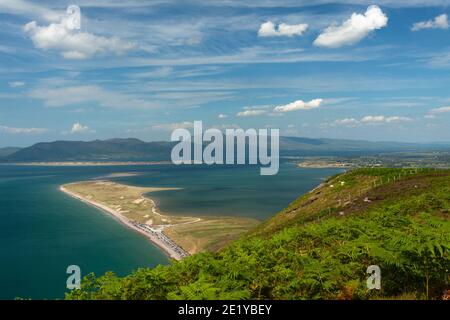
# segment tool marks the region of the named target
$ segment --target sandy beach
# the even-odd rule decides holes
[[[132,222],[125,217],[117,211],[105,205],[79,195],[66,189],[64,186],[60,186],[59,190],[73,197],[86,203],[96,207],[110,214],[120,222],[126,226],[143,235],[160,248],[170,257],[176,260],[180,260],[189,254],[180,247],[171,239],[160,230],[156,229],[153,229],[148,226]]]

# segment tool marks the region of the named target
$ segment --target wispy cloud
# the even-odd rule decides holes
[[[442,14],[431,20],[414,23],[411,29],[413,31],[419,31],[425,29],[449,29],[449,25],[448,18],[447,14]]]
[[[22,87],[25,86],[26,83],[22,81],[11,81],[13,82],[9,82],[8,85],[12,88]]]
[[[362,125],[385,124],[394,123],[409,122],[414,120],[410,117],[400,116],[396,116],[374,115],[363,116],[361,119],[351,118],[336,119],[333,123],[327,126],[342,126],[352,128],[357,127]]]
[[[247,110],[239,112],[235,115],[238,117],[247,117],[263,115],[263,114],[267,113],[267,111],[262,109],[256,109],[254,110]]]
[[[361,121],[363,123],[388,123],[403,122],[412,121],[412,119],[408,117],[400,116],[390,116],[378,115],[374,116],[370,115],[362,118]]]
[[[189,55],[165,57],[145,58],[138,58],[128,59],[127,66],[172,66],[217,65],[246,64],[264,64],[306,62],[323,62],[368,61],[380,58],[380,53],[375,50],[362,50],[349,53],[342,52],[334,53],[329,53],[317,52],[300,48],[277,48],[261,46],[254,46],[241,48],[230,53],[222,54],[213,54]],[[116,62],[120,65],[120,61]]]
[[[167,77],[173,73],[173,68],[169,66],[163,66],[154,69],[150,71],[143,72],[133,73],[128,76],[131,78],[142,79],[163,78]]]
[[[156,103],[147,101],[143,99],[135,97],[131,95],[104,89],[95,85],[86,85],[84,86],[74,86],[50,88],[41,88],[33,90],[29,95],[32,98],[43,100],[45,105],[49,107],[59,107],[89,103],[93,102],[105,107],[122,108],[140,108],[147,109],[161,106]]]
[[[312,1],[286,0],[266,0],[262,1],[248,0],[217,0],[213,1],[212,0],[210,5],[215,6],[237,7],[252,8],[299,8],[311,6]],[[376,1],[370,0],[339,0],[338,4],[357,5],[369,5],[376,2],[380,5],[387,6],[395,8],[424,7],[445,6],[450,4],[450,0],[380,0]],[[315,0],[313,5],[336,4],[337,0]],[[193,0],[194,3],[204,3],[200,0]]]
[[[342,119],[338,119],[333,122],[337,125],[341,125],[343,126],[352,127],[357,126],[360,122],[354,118],[346,118]]]
[[[427,55],[426,57],[420,59],[421,61],[425,61],[430,67],[435,69],[446,68],[450,67],[450,50],[446,49],[448,50],[443,50],[440,52],[435,53]]]
[[[450,112],[450,106],[446,106],[446,107],[435,108],[435,109],[430,110],[430,113],[434,114],[445,113]]]
[[[0,132],[8,134],[41,134],[46,132],[49,130],[42,128],[33,128],[35,127],[29,128],[12,127],[0,125]]]
[[[0,10],[4,13],[16,14],[21,15],[30,16],[34,16],[38,15],[42,19],[49,21],[56,21],[61,17],[61,12],[54,10],[49,9],[44,6],[27,1],[21,0],[2,0],[0,3]]]
[[[450,113],[450,106],[446,106],[446,107],[435,108],[430,110],[425,116],[425,118],[429,119],[433,119],[437,117],[440,114],[446,113]]]

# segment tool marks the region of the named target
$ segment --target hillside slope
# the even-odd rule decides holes
[[[110,273],[98,278],[92,275],[85,278],[81,289],[68,294],[67,299],[365,299],[376,298],[441,299],[449,289],[450,245],[450,170],[368,169],[359,169],[330,178],[317,188],[294,201],[284,210],[243,237],[217,253],[198,254],[167,266],[162,266],[152,269],[141,269],[123,278]],[[381,290],[367,290],[366,283],[368,276],[366,270],[369,265],[379,265],[382,275]]]

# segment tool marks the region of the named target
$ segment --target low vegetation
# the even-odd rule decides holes
[[[328,179],[319,187],[298,199],[277,215],[216,253],[199,253],[167,266],[159,266],[153,269],[140,269],[125,277],[118,277],[111,272],[99,277],[91,274],[84,279],[81,289],[67,293],[67,299],[441,299],[448,293],[450,280],[450,170],[359,169]],[[381,290],[368,290],[366,284],[368,265],[378,265],[381,270]]]

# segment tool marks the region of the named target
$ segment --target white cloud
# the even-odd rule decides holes
[[[365,14],[361,14],[353,13],[351,17],[340,25],[336,26],[332,25],[325,29],[323,33],[318,36],[314,43],[317,46],[333,48],[341,47],[342,46],[355,44],[367,36],[372,32],[378,29],[380,29],[386,26],[388,21],[388,18],[378,6],[372,5],[374,6],[369,6]]]
[[[224,119],[228,117],[226,114],[219,114],[218,117],[220,119]]]
[[[383,115],[379,116],[366,116],[361,119],[361,122],[369,123],[370,121],[371,123],[378,122],[384,122],[385,120],[385,116],[381,116]]]
[[[25,86],[26,83],[22,81],[11,81],[13,82],[8,82],[8,83],[11,88],[15,88]]]
[[[172,131],[180,128],[189,129],[193,128],[194,125],[193,122],[185,121],[183,122],[176,123],[160,124],[154,125],[150,128],[153,130],[162,131]]]
[[[359,121],[353,118],[345,118],[343,119],[339,119],[334,122],[337,125],[341,125],[351,127],[357,126],[359,123]]]
[[[448,17],[447,14],[443,14],[434,18],[434,20],[431,20],[414,23],[411,29],[413,31],[419,31],[425,29],[448,29],[449,27]]]
[[[90,130],[88,126],[85,126],[77,122],[78,123],[74,123],[71,129],[70,133],[74,134],[81,133],[92,132],[92,130]]]
[[[404,122],[408,122],[413,120],[409,117],[399,116],[393,116],[375,115],[363,116],[360,120],[353,118],[345,118],[336,120],[332,123],[327,126],[338,126],[353,127],[357,127],[366,124],[366,125],[375,124],[397,123]]]
[[[400,116],[393,116],[389,117],[386,117],[386,122],[407,122],[412,121],[412,119],[408,117]]]
[[[235,115],[238,117],[248,117],[261,115],[266,113],[268,111],[261,109],[258,109],[254,110],[247,110],[239,112]]]
[[[302,24],[290,25],[283,23],[279,24],[278,27],[271,21],[266,22],[261,24],[260,28],[258,32],[258,36],[263,37],[286,36],[290,37],[295,36],[301,36],[308,28],[308,24]]]
[[[49,130],[42,128],[25,128],[11,127],[0,125],[0,133],[13,134],[41,134]]]
[[[408,117],[398,116],[391,116],[387,117],[383,115],[378,115],[376,116],[366,116],[361,119],[362,124],[363,123],[387,123],[400,122],[404,122],[411,121],[412,119]]]
[[[120,55],[130,50],[135,46],[132,43],[123,41],[116,37],[109,38],[95,35],[90,33],[77,30],[70,27],[68,18],[62,18],[59,23],[52,23],[47,26],[38,26],[36,21],[29,22],[23,28],[26,34],[28,34],[36,47],[45,50],[53,49],[59,51],[64,58],[71,59],[85,59],[101,53],[112,53]]]
[[[284,105],[276,106],[273,111],[276,112],[289,112],[299,110],[305,110],[317,108],[322,104],[323,100],[324,99],[314,99],[308,102],[304,102],[303,100],[298,100],[288,104]]]

